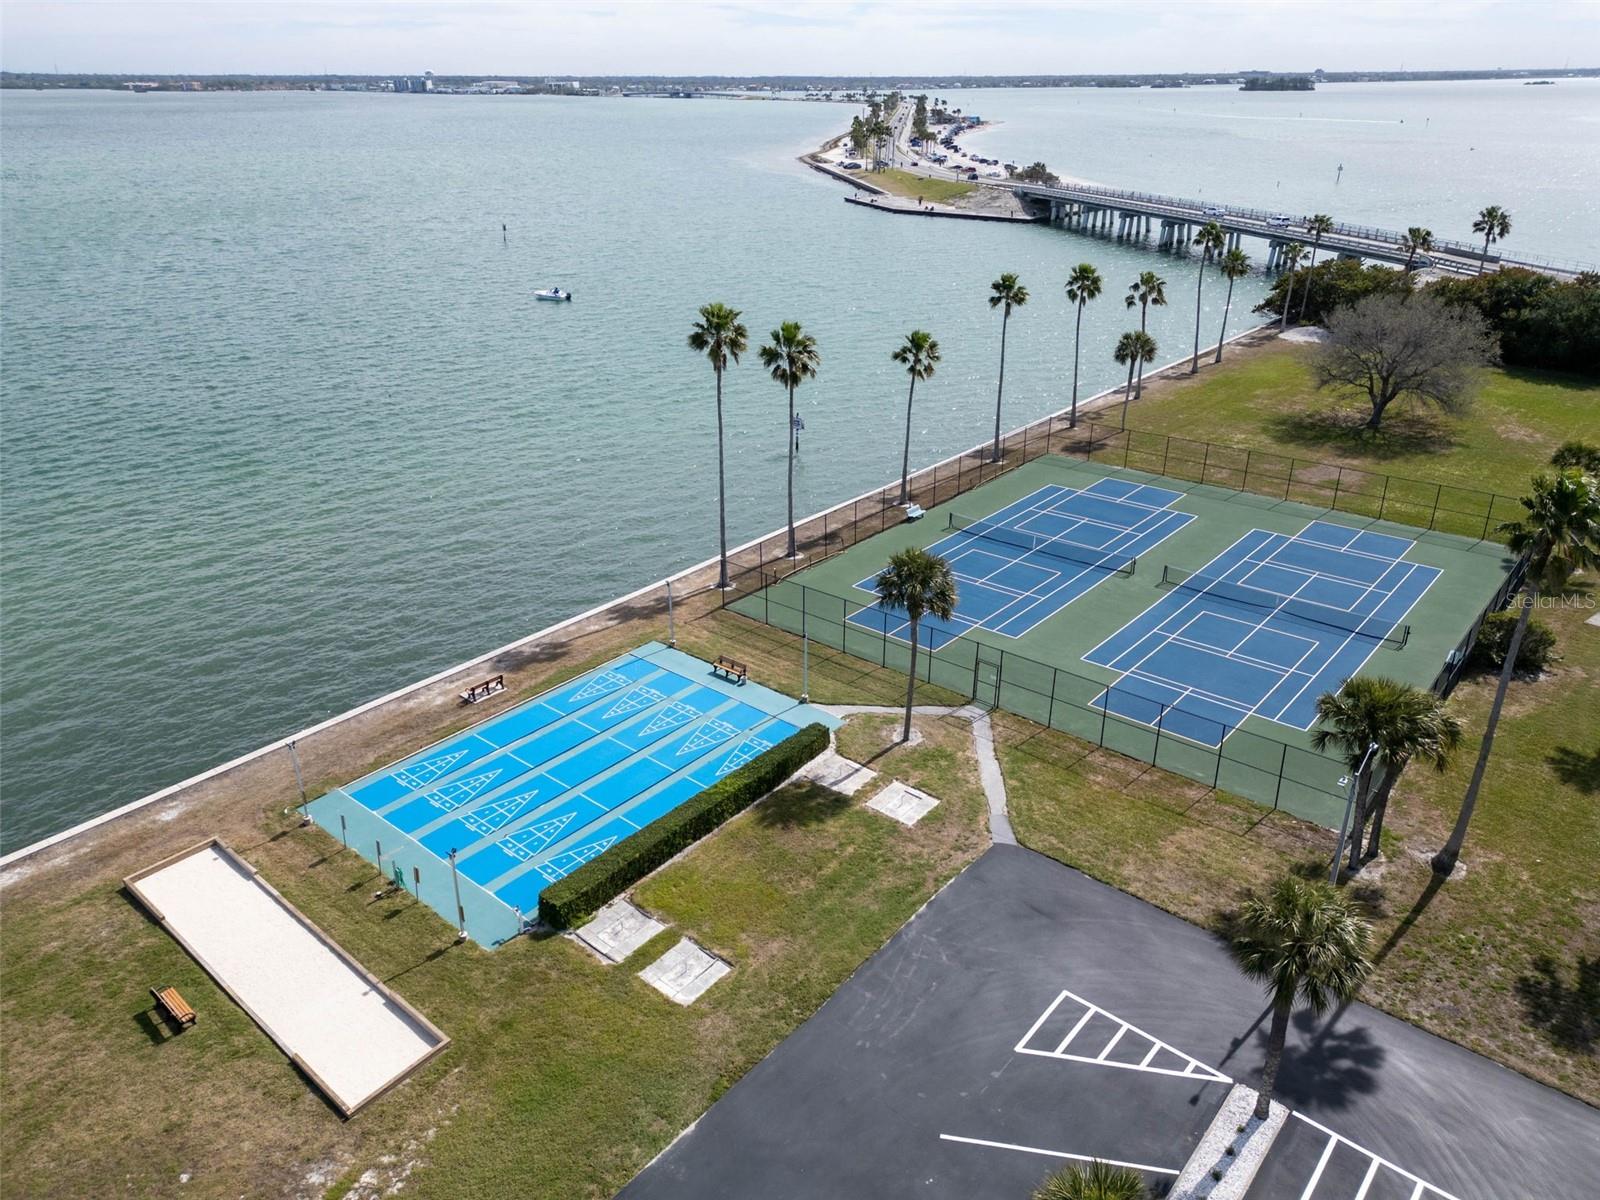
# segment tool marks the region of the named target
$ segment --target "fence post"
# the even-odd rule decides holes
[[[1129,455],[1131,448],[1131,431],[1124,430],[1124,445],[1123,468],[1127,469]]]
[[[1380,503],[1378,519],[1382,520],[1384,516],[1388,486],[1391,478],[1388,474],[1383,475],[1383,485],[1380,497]]]
[[[1052,677],[1046,726],[1053,728],[1053,713],[1057,683],[1060,673],[1058,669],[1052,667]]]
[[[1199,482],[1205,485],[1208,468],[1210,444],[1208,440],[1202,443],[1204,448],[1203,451],[1201,478]]]
[[[1281,744],[1280,765],[1275,791],[1273,807],[1274,811],[1278,811],[1284,772],[1286,767],[1287,743]]]
[[[1285,484],[1284,499],[1286,502],[1289,497],[1293,482],[1293,478],[1296,460],[1293,456],[1290,456],[1289,464],[1289,468]]]
[[[1336,482],[1331,505],[1332,511],[1338,511],[1337,506],[1340,492],[1342,485],[1342,478],[1343,466],[1337,468]]]
[[[1103,748],[1105,744],[1105,738],[1106,722],[1112,688],[1108,685],[1104,690],[1101,697],[1101,712],[1102,716],[1099,736],[1097,744]]]
[[[1167,467],[1170,454],[1170,449],[1171,435],[1167,435],[1164,439],[1162,466],[1161,474],[1165,476],[1167,472]]]
[[[1158,718],[1155,727],[1156,735],[1152,753],[1151,766],[1158,766],[1159,748],[1162,730],[1162,725],[1168,706],[1164,704],[1159,704]]]
[[[1249,485],[1252,450],[1247,447],[1246,454],[1246,458],[1244,467],[1243,486],[1241,490],[1246,491],[1250,490]]]
[[[1442,496],[1442,485],[1436,485],[1436,493],[1428,527],[1430,531],[1434,529],[1436,521],[1439,503]]]

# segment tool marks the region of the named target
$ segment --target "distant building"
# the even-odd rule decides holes
[[[427,93],[433,90],[433,74],[429,72],[420,77],[396,77],[393,82],[393,90],[397,93]]]

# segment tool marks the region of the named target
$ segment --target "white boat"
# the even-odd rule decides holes
[[[537,290],[533,293],[536,300],[553,301],[572,301],[572,292],[558,288],[549,288],[547,289]]]

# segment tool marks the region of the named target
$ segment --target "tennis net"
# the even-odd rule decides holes
[[[989,519],[966,517],[956,513],[950,513],[948,528],[1017,548],[1093,567],[1122,576],[1134,575],[1137,561],[1135,556],[1104,553],[1091,548],[1000,525]]]
[[[1214,595],[1231,602],[1264,612],[1281,614],[1303,622],[1357,635],[1395,649],[1403,648],[1409,641],[1410,627],[1370,614],[1357,613],[1252,587],[1238,582],[1201,574],[1164,564],[1160,586]]]

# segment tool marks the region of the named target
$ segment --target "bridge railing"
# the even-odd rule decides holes
[[[1081,199],[1085,196],[1158,206],[1187,213],[1202,212],[1206,207],[1221,207],[1227,217],[1266,222],[1284,210],[1266,210],[1130,190],[1079,184],[1057,186],[1017,183],[1009,186],[1043,197],[1062,199]],[[1523,266],[1572,274],[1600,270],[1600,265],[1574,260],[1557,260],[1535,255],[1520,255],[1515,258],[1494,254],[1485,255],[1481,245],[1447,239],[1433,239],[1431,253],[1451,255],[1503,266]],[[1378,242],[1390,246],[1399,246],[1405,234],[1392,230],[1338,221],[1324,240],[1342,237]],[[1303,228],[1288,228],[1281,232],[1304,234]],[[1302,227],[1305,217],[1291,217]]]

